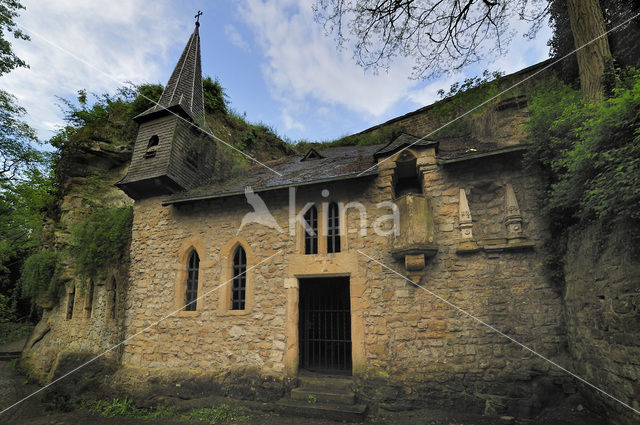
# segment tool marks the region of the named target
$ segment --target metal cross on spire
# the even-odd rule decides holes
[[[199,19],[201,15],[202,15],[204,14],[200,11],[199,10],[195,16],[196,20],[196,26],[197,26],[201,25],[199,23]]]

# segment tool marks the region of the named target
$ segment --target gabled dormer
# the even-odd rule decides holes
[[[213,142],[198,127],[204,126],[204,103],[201,66],[199,24],[195,27],[169,80],[157,104],[133,119],[140,124],[131,161],[126,177],[116,184],[133,199],[169,194],[192,188],[212,176],[213,171]]]

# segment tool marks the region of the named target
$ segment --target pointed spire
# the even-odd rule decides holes
[[[465,189],[460,188],[459,195],[459,226],[462,235],[462,239],[473,239],[472,228],[472,219],[470,210],[466,196]]]
[[[522,218],[516,196],[512,184],[506,184],[505,207],[505,222],[509,239],[518,239],[522,237]]]
[[[196,22],[195,28],[186,45],[157,104],[136,117],[136,121],[140,122],[151,118],[150,114],[154,116],[161,114],[166,109],[173,110],[179,106],[194,122],[198,122],[204,119],[204,102],[201,65],[200,40],[199,33],[199,22]]]

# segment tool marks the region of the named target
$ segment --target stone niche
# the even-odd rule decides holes
[[[434,256],[437,251],[434,238],[433,216],[429,198],[423,194],[406,194],[394,200],[400,217],[399,231],[395,233],[392,239],[391,253],[396,260],[404,262],[406,271],[413,282],[418,283],[423,273],[427,259]]]

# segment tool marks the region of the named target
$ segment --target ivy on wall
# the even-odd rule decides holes
[[[89,215],[72,229],[71,253],[76,266],[76,273],[82,280],[102,278],[109,267],[120,265],[129,259],[128,250],[131,234],[133,215],[133,207],[124,207],[122,208],[108,208],[96,210]]]
[[[61,259],[59,254],[55,252],[40,252],[30,255],[24,262],[21,275],[19,282],[23,296],[30,298],[33,305],[43,305],[55,302],[64,291],[64,281],[60,275],[62,267]]]

